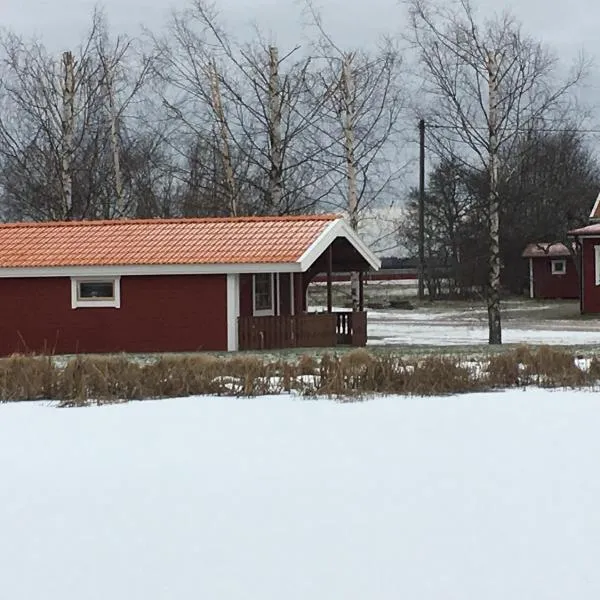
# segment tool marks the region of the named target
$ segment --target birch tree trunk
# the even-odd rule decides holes
[[[283,186],[282,187],[283,165],[282,136],[281,126],[282,122],[281,105],[281,93],[279,75],[279,61],[278,48],[271,46],[269,50],[269,117],[268,128],[270,151],[269,189],[270,203],[274,209],[278,209],[281,205]]]
[[[489,94],[489,106],[488,110],[489,132],[489,220],[489,275],[487,295],[487,302],[489,333],[489,344],[502,344],[501,327],[500,298],[500,272],[501,262],[499,236],[499,215],[498,180],[498,143],[497,130],[498,124],[497,120],[498,106],[498,70],[497,55],[493,50],[487,53],[487,63]]]
[[[70,220],[73,216],[73,193],[72,166],[74,135],[74,128],[75,112],[74,108],[75,90],[74,65],[73,56],[71,52],[64,52],[62,56],[63,64],[62,97],[62,129],[61,152],[61,186],[62,188],[63,218]]]
[[[120,160],[120,150],[118,130],[118,116],[115,102],[113,66],[105,63],[105,79],[107,91],[110,126],[110,139],[114,179],[115,206],[114,211],[117,215],[121,215],[124,211],[123,198],[123,181]],[[111,214],[110,207],[106,207],[104,218],[111,218]]]
[[[237,205],[237,188],[232,164],[229,140],[229,134],[228,127],[223,107],[217,67],[215,61],[211,60],[209,65],[212,108],[216,119],[220,137],[219,150],[224,171],[229,209],[231,216],[237,216],[238,212]]]
[[[356,231],[358,227],[358,206],[355,149],[355,99],[354,80],[352,70],[352,54],[348,53],[343,56],[342,67],[342,99],[344,113],[343,126],[345,148],[347,191],[347,207],[351,228]],[[359,276],[358,272],[351,272],[351,295],[353,311],[358,310],[359,304]]]

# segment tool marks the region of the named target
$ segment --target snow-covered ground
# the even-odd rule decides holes
[[[450,345],[469,344],[486,344],[488,340],[487,314],[481,309],[463,310],[456,309],[444,311],[423,308],[416,310],[404,310],[368,311],[368,344]],[[504,309],[503,336],[504,343],[559,344],[600,344],[600,321],[588,321],[545,319],[538,316],[534,319],[518,318],[519,311],[525,312],[532,309],[526,305]],[[536,308],[539,312],[552,310],[552,304]]]
[[[600,539],[600,480],[596,474],[600,449],[600,396],[596,393],[528,390],[438,398],[389,397],[354,403],[274,397],[243,399],[201,397],[63,410],[38,403],[0,404],[0,597],[9,600],[165,600],[205,598],[212,600],[398,600],[507,600],[594,600],[600,597],[600,571],[596,566]]]

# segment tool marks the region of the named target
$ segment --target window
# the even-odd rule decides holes
[[[73,309],[77,308],[92,307],[98,308],[105,307],[120,308],[120,277],[115,277],[111,278],[71,278],[71,301]]]
[[[566,273],[566,259],[553,259],[551,263],[551,271],[553,275],[560,275]]]
[[[273,274],[267,273],[262,273],[253,275],[253,313],[257,316],[274,314],[274,297]]]

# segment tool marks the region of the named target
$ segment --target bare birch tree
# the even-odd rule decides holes
[[[585,64],[579,62],[569,75],[561,81],[556,75],[557,62],[542,44],[525,35],[514,18],[505,14],[479,24],[469,0],[461,0],[437,5],[427,0],[407,0],[411,27],[410,40],[418,52],[423,95],[430,101],[418,108],[418,113],[427,119],[430,142],[441,156],[457,159],[472,168],[483,167],[488,175],[488,201],[485,213],[488,225],[488,282],[486,294],[490,344],[501,344],[500,281],[501,258],[499,233],[501,154],[515,149],[519,133],[533,131],[563,110],[570,99],[570,91],[583,77]]]
[[[71,166],[73,155],[73,148],[75,120],[75,87],[74,60],[71,52],[64,52],[62,57],[64,71],[62,85],[62,99],[63,107],[61,127],[62,131],[61,148],[61,180],[62,188],[63,210],[66,215],[70,214],[72,206],[72,188],[73,184]]]
[[[404,95],[401,85],[401,61],[398,52],[388,40],[384,40],[380,49],[373,54],[340,48],[327,33],[320,16],[311,1],[307,0],[306,5],[312,21],[319,34],[314,52],[318,57],[321,85],[316,89],[319,96],[326,99],[318,123],[318,138],[322,143],[320,163],[326,171],[331,191],[324,203],[337,209],[345,210],[352,228],[358,231],[362,216],[380,203],[393,204],[397,191],[396,186],[405,166],[399,152],[403,139],[399,123],[404,106]],[[351,289],[353,308],[357,310],[359,301],[359,284],[358,273],[351,273]]]
[[[169,111],[169,117],[177,120],[190,135],[216,147],[222,159],[224,188],[230,192],[234,190],[239,199],[237,205],[242,212],[280,214],[311,211],[327,193],[324,185],[319,185],[322,171],[314,167],[321,149],[314,139],[312,126],[319,117],[324,101],[314,102],[310,88],[318,78],[311,70],[312,61],[295,47],[285,52],[256,33],[256,43],[239,44],[219,25],[217,13],[201,0],[194,0],[190,9],[174,15],[167,40],[154,40],[161,52],[162,60],[161,74],[170,91],[165,93],[164,101]]]
[[[145,58],[133,61],[130,56],[131,42],[122,38],[113,43],[109,41],[108,29],[101,12],[94,12],[90,29],[83,42],[75,50],[56,56],[50,55],[40,42],[24,40],[9,31],[0,36],[0,64],[3,76],[0,82],[0,184],[6,206],[5,216],[19,219],[54,220],[109,217],[127,214],[124,198],[125,181],[122,165],[122,143],[127,110],[131,109],[149,70]]]

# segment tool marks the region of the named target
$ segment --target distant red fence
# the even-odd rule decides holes
[[[410,280],[417,279],[417,269],[384,269],[379,271],[369,272],[365,274],[365,281],[383,281],[406,280]],[[332,282],[350,282],[350,273],[332,273]],[[311,281],[322,283],[327,281],[327,277],[326,274],[319,274]]]

